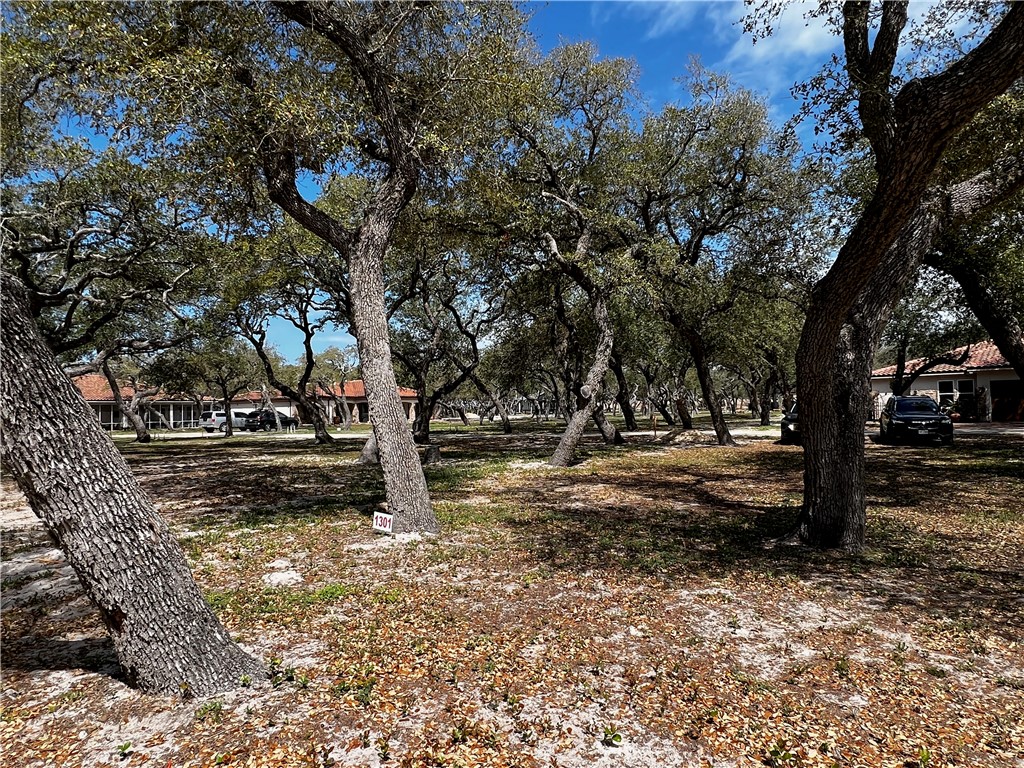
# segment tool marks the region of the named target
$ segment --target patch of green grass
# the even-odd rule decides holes
[[[198,707],[195,713],[195,720],[202,722],[208,720],[212,722],[219,723],[223,717],[223,701],[220,699],[214,699],[203,703]]]
[[[395,604],[402,602],[406,599],[406,594],[404,590],[400,588],[388,588],[382,586],[373,591],[372,598],[373,602],[386,605]]]
[[[335,583],[313,590],[283,587],[271,588],[255,591],[246,589],[208,592],[205,596],[207,603],[217,611],[229,611],[241,616],[268,616],[336,602],[347,597],[361,592],[361,587],[339,583]]]

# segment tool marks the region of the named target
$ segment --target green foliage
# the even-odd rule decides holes
[[[200,705],[195,712],[195,719],[200,722],[208,720],[219,723],[223,716],[223,700],[219,699],[212,699]]]
[[[619,730],[618,726],[614,724],[604,725],[601,741],[602,745],[610,747],[617,747],[622,745],[623,737]]]

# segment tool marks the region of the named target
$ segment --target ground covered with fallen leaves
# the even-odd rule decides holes
[[[856,557],[774,543],[793,526],[801,497],[801,448],[776,444],[777,430],[749,430],[738,448],[719,448],[703,435],[633,436],[624,448],[605,448],[589,437],[580,464],[561,471],[543,465],[558,439],[556,431],[532,428],[507,437],[488,429],[439,432],[442,461],[426,468],[443,533],[436,538],[387,538],[371,532],[370,515],[384,499],[379,471],[355,464],[359,441],[317,448],[309,438],[268,435],[122,445],[126,458],[184,546],[205,596],[239,643],[272,665],[273,682],[242,681],[238,691],[197,701],[145,696],[124,685],[98,618],[59,553],[4,481],[1,741],[4,766],[343,766],[579,768],[586,766],[1024,766],[1024,440],[1021,436],[959,435],[954,447],[867,445],[869,548]]]

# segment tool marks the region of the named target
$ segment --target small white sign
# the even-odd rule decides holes
[[[391,534],[393,530],[393,515],[380,512],[375,512],[373,516],[373,530]]]

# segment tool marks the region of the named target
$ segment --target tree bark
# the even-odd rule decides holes
[[[614,338],[612,325],[603,296],[591,295],[592,309],[599,334],[594,361],[589,370],[585,381],[577,393],[576,408],[556,449],[549,462],[550,466],[565,467],[571,463],[586,426],[589,422],[599,404],[599,394],[607,369]]]
[[[868,2],[848,2],[843,6],[846,67],[858,92],[857,104],[863,130],[874,151],[879,178],[872,196],[825,277],[815,286],[798,349],[797,366],[805,465],[805,486],[800,528],[802,540],[812,545],[858,551],[864,546],[865,512],[863,486],[863,420],[867,414],[867,385],[871,364],[866,369],[857,346],[866,342],[847,324],[859,301],[872,302],[868,287],[920,203],[949,142],[991,99],[1008,89],[1024,72],[1024,4],[1013,4],[997,27],[972,51],[937,75],[909,81],[894,97],[891,92],[892,73],[907,12],[905,3],[884,3],[879,29],[872,46]]]
[[[639,429],[636,419],[635,412],[632,405],[628,383],[626,379],[620,355],[614,348],[609,362],[609,366],[615,376],[617,385],[616,400],[622,412],[627,431],[635,431]]]
[[[265,678],[266,668],[235,645],[205,601],[190,572],[184,554],[160,516],[143,493],[124,460],[97,423],[91,409],[60,368],[31,319],[24,291],[17,280],[4,272],[0,324],[3,360],[0,412],[3,430],[2,459],[45,527],[57,541],[105,623],[127,682],[145,691],[167,695],[203,696],[238,687],[244,677]]]
[[[614,445],[621,445],[625,443],[623,436],[615,426],[608,421],[602,406],[599,402],[594,411],[594,420],[603,437],[605,444]]]
[[[371,429],[370,434],[362,449],[359,457],[357,463],[366,465],[369,464],[380,464],[380,459],[376,435],[371,424]]]
[[[435,533],[440,529],[431,506],[425,477],[398,392],[392,360],[384,287],[384,258],[398,219],[417,188],[422,161],[417,152],[415,133],[417,116],[403,113],[394,98],[394,72],[390,64],[379,60],[371,43],[347,27],[335,6],[279,2],[274,5],[288,18],[320,34],[336,46],[351,63],[363,83],[387,145],[386,170],[364,211],[361,225],[354,231],[304,199],[297,189],[297,157],[278,137],[268,136],[260,154],[271,200],[349,260],[350,298],[354,331],[357,341],[370,418],[377,441],[389,512],[394,515],[394,531]]]
[[[393,228],[412,188],[410,184],[395,186],[391,195],[378,195],[378,206],[370,211],[361,230],[361,237],[351,257],[351,292],[352,310],[371,421],[377,440],[389,511],[394,517],[394,532],[438,532],[439,526],[431,506],[424,474],[404,413],[392,364],[383,279],[383,260]]]
[[[829,381],[809,377],[807,390],[801,378],[801,421],[805,451],[805,495],[799,527],[800,538],[811,545],[857,551],[863,549],[866,514],[864,495],[863,425],[871,414],[870,381],[871,365],[879,338],[894,308],[910,284],[921,263],[944,231],[1015,193],[1024,182],[1024,163],[1014,160],[1003,167],[988,170],[949,189],[928,190],[849,311],[831,362]],[[807,410],[825,406],[815,413],[815,435],[809,435],[805,422]],[[805,391],[830,393],[828,400],[816,400],[813,407],[805,400]]]
[[[101,365],[101,371],[107,380],[110,387],[114,401],[120,411],[131,423],[136,433],[136,442],[145,444],[151,442],[152,437],[144,420],[136,410],[132,408],[125,402],[120,390],[120,386],[110,368],[108,360],[104,359]]]
[[[722,409],[714,390],[713,382],[705,345],[699,334],[676,326],[688,341],[692,359],[704,399],[708,407],[718,443],[723,446],[735,446],[736,444],[726,423]]]

